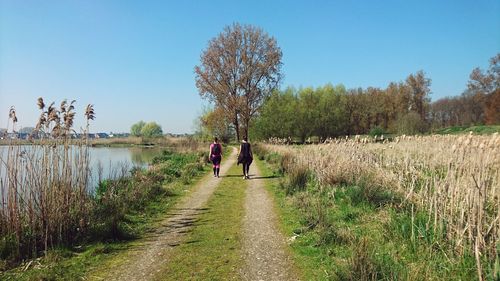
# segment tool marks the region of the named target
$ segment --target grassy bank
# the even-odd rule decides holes
[[[81,231],[81,235],[70,244],[60,244],[52,246],[44,253],[39,253],[40,258],[32,259],[23,259],[21,264],[16,267],[12,268],[18,259],[12,253],[5,255],[9,250],[14,251],[16,245],[3,236],[0,251],[7,257],[0,260],[3,271],[0,271],[0,279],[5,280],[74,280],[81,279],[86,273],[111,255],[116,255],[131,245],[146,232],[154,228],[155,224],[163,217],[165,213],[191,185],[192,181],[196,179],[206,170],[202,154],[198,153],[183,154],[166,151],[154,158],[152,167],[148,170],[135,170],[130,177],[111,180],[101,182],[92,200],[90,220],[84,224],[85,229]]]
[[[140,146],[153,146],[173,148],[179,148],[177,149],[185,148],[186,152],[189,148],[192,151],[197,149],[201,143],[196,140],[192,137],[169,137],[167,136],[151,138],[139,137],[129,136],[131,137],[96,138],[88,139],[88,144],[91,146],[117,147]],[[43,144],[45,140],[37,139],[0,139],[0,146],[17,145],[32,145]],[[80,139],[68,139],[68,143],[71,145],[80,144],[82,140]]]
[[[334,184],[320,180],[317,171],[327,171],[326,166],[319,170],[315,170],[299,159],[267,150],[257,152],[266,163],[264,171],[267,175],[278,174],[282,178],[273,180],[269,187],[276,196],[280,208],[282,228],[287,235],[296,237],[291,245],[297,265],[304,273],[306,280],[478,280],[478,268],[475,255],[472,251],[462,248],[462,252],[458,252],[448,236],[450,229],[435,227],[428,213],[405,199],[403,193],[384,185],[382,180],[374,178],[373,174],[362,174],[369,171],[354,166],[344,167],[342,177]],[[480,256],[482,274],[485,280],[493,280],[498,277],[498,265],[491,257]],[[352,178],[345,173],[357,173]],[[336,165],[347,164],[336,161]]]
[[[480,125],[478,126],[458,126],[443,128],[435,131],[434,133],[439,134],[469,134],[467,133],[472,132],[475,134],[489,134],[500,133],[500,125]]]
[[[206,206],[206,211],[200,216],[196,226],[186,239],[187,242],[176,247],[171,254],[168,262],[157,276],[157,280],[231,280],[238,279],[239,274],[238,270],[241,266],[241,244],[240,229],[244,210],[242,208],[245,196],[245,184],[240,177],[239,168],[235,165],[228,172],[228,176],[224,177]]]

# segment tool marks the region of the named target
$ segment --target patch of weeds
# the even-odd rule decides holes
[[[92,248],[89,255],[96,256],[104,254],[108,254],[111,253],[114,249],[114,247],[109,244],[105,243],[107,244],[99,244]]]
[[[302,167],[298,167],[291,170],[290,171],[285,179],[282,184],[282,186],[285,191],[287,195],[292,195],[297,192],[304,191],[310,181],[311,173],[307,168]]]
[[[17,247],[18,243],[15,234],[10,234],[0,238],[0,259],[6,261],[18,256],[18,249]]]

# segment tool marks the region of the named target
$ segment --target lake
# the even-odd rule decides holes
[[[113,178],[121,175],[123,170],[127,172],[134,167],[146,168],[152,160],[154,156],[158,155],[167,148],[151,147],[89,147],[91,175],[90,190],[94,189],[98,182],[100,173],[102,179]],[[8,146],[0,146],[0,179],[5,179],[6,164],[5,163],[7,155]],[[29,151],[32,147],[28,145],[20,146],[20,151]]]

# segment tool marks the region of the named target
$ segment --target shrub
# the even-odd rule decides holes
[[[375,126],[377,127],[374,127],[370,130],[369,135],[372,136],[380,136],[386,134],[385,130],[381,127],[379,126]]]
[[[428,129],[428,124],[423,120],[421,118],[419,114],[415,112],[411,112],[407,114],[402,116],[396,120],[396,129],[398,134],[401,134],[412,135],[426,132]]]

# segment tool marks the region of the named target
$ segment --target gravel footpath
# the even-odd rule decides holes
[[[285,237],[280,232],[277,228],[277,219],[273,205],[274,203],[264,186],[265,179],[260,178],[260,172],[255,164],[253,164],[250,171],[251,178],[248,182],[248,187],[246,191],[245,208],[245,215],[243,223],[243,257],[245,261],[244,267],[241,271],[242,280],[300,280],[295,273],[296,271],[286,250],[287,245]]]
[[[160,269],[164,263],[168,262],[168,257],[172,249],[182,243],[186,235],[196,224],[198,215],[205,211],[203,207],[215,190],[221,179],[213,177],[212,172],[202,179],[189,196],[177,204],[170,212],[167,218],[155,232],[147,236],[143,244],[136,249],[131,250],[126,261],[119,264],[107,272],[105,277],[91,276],[88,279],[99,280],[151,280]],[[231,155],[224,157],[221,169],[221,176],[225,174],[236,161],[236,149],[233,149]]]

